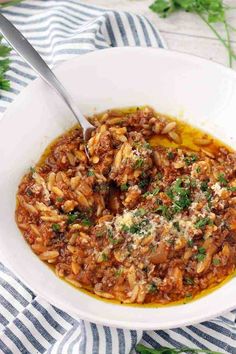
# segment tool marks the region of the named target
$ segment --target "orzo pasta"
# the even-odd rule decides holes
[[[225,277],[234,272],[236,264],[236,154],[211,137],[185,124],[156,113],[149,107],[126,110],[113,110],[92,118],[96,128],[87,146],[91,157],[89,161],[86,155],[80,129],[76,127],[59,137],[47,150],[38,164],[24,176],[19,186],[17,197],[16,221],[24,237],[39,258],[53,267],[57,275],[77,287],[84,288],[104,298],[118,300],[125,303],[168,303],[188,297],[193,297],[202,291],[223,281]]]

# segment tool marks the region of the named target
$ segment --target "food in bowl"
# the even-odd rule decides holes
[[[123,303],[145,303],[166,304],[188,298],[193,298],[204,290],[217,285],[234,272],[236,267],[236,154],[230,148],[208,135],[184,123],[158,113],[148,107],[121,110],[111,110],[91,118],[96,127],[87,145],[91,160],[87,158],[80,128],[76,126],[55,140],[47,149],[38,163],[23,178],[19,186],[17,195],[16,220],[19,228],[28,243],[41,260],[51,265],[57,275],[78,288],[83,288],[103,298],[117,300]]]

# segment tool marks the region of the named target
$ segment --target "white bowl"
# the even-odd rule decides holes
[[[57,278],[53,272],[34,255],[17,228],[14,220],[15,198],[17,187],[22,176],[38,159],[49,142],[76,122],[61,100],[41,79],[37,79],[25,89],[9,108],[0,124],[0,245],[1,259],[33,290],[51,303],[66,311],[76,314],[82,318],[94,322],[112,326],[134,329],[162,329],[186,325],[208,319],[236,307],[236,277],[214,292],[198,300],[184,305],[156,308],[129,307],[101,301],[79,291]],[[196,57],[160,49],[132,48],[118,48],[99,51],[78,57],[63,64],[55,70],[58,76],[75,98],[84,113],[88,114],[114,107],[122,107],[149,104],[158,111],[180,117],[210,132],[236,149],[236,73],[224,67]]]

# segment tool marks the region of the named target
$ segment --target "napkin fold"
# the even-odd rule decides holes
[[[209,349],[226,353],[236,354],[236,310],[210,321],[204,322],[198,325],[168,330],[145,331],[125,330],[118,328],[111,328],[84,321],[73,315],[51,305],[35,294],[18,279],[7,267],[0,263],[0,353],[11,354],[40,354],[134,354],[137,342],[153,348],[158,348],[162,346],[179,348],[184,347]],[[103,9],[73,0],[32,0],[23,2],[18,5],[7,8],[2,11],[24,34],[51,67],[71,58],[91,51],[120,46],[148,46],[165,48],[165,44],[158,30],[144,17],[124,12]],[[9,103],[13,101],[17,94],[35,78],[35,74],[13,50],[11,56],[11,66],[6,78],[11,81],[11,90],[7,92],[0,91],[0,118]]]

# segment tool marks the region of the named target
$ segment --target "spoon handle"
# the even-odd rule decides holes
[[[84,135],[85,135],[86,131],[94,129],[94,128],[87,120],[83,115],[66,90],[39,54],[21,33],[16,28],[13,24],[9,21],[0,13],[0,32],[21,57],[31,66],[36,73],[53,88],[57,91],[57,92],[63,99],[73,113],[75,117],[78,121],[83,129]],[[87,140],[86,136],[83,137]]]

